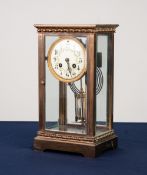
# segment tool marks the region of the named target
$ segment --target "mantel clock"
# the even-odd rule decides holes
[[[39,130],[36,137],[34,139],[34,148],[40,150],[56,150],[72,152],[76,152],[88,157],[95,157],[100,153],[108,149],[112,149],[117,147],[117,137],[113,129],[113,77],[114,55],[114,34],[115,30],[118,25],[107,24],[103,25],[34,25],[37,29],[38,33],[39,80]]]

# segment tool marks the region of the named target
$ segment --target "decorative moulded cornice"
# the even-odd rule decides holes
[[[62,25],[48,24],[50,25],[44,24],[35,24],[34,27],[36,27],[38,32],[60,32],[77,33],[89,33],[106,32],[115,32],[115,29],[120,25],[116,24],[96,24],[80,25],[81,24],[77,25],[78,24],[74,25]]]

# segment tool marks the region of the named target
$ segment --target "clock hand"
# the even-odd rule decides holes
[[[65,60],[67,64],[69,73],[70,73],[70,74],[72,78],[71,70],[72,70],[69,63],[69,58],[66,58]]]

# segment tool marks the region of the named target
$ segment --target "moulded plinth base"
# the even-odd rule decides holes
[[[85,156],[86,157],[93,157],[93,158],[97,156],[104,151],[110,149],[116,149],[117,145],[117,138],[114,134],[112,138],[112,136],[109,138],[105,139],[105,141],[98,143],[100,142],[94,143],[87,143],[89,144],[82,142],[84,143],[74,142],[69,141],[71,140],[65,141],[58,140],[51,138],[50,138],[43,136],[39,136],[35,137],[34,141],[34,145],[33,145],[35,149],[42,151],[49,150],[54,150],[63,151],[79,153]]]

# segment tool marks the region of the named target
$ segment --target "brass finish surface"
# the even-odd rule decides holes
[[[67,87],[66,83],[60,82],[59,83],[59,125],[65,125],[67,122]]]
[[[38,134],[36,135],[41,136],[47,137],[45,138],[48,139],[48,140],[52,138],[54,140],[66,141],[71,142],[69,141],[77,143],[79,142],[80,143],[82,143],[82,142],[86,144],[87,142],[87,144],[90,143],[96,143],[101,141],[102,142],[110,137],[110,136],[113,137],[115,136],[115,134],[113,130],[109,130],[98,136],[95,136],[93,137],[85,135],[73,134],[57,132],[43,131],[38,131]]]
[[[88,52],[87,75],[88,79],[87,77],[87,124],[88,122],[87,130],[87,134],[91,136],[93,136],[95,135],[96,117],[96,76],[96,67],[95,50],[95,34],[91,33],[93,34],[89,34],[88,39],[89,48],[88,46]]]
[[[95,24],[91,25],[53,25],[55,24],[49,25],[35,24],[34,26],[36,27],[38,32],[64,32],[73,33],[77,32],[84,33],[89,33],[106,32],[115,32],[115,30],[118,26],[118,24],[109,24],[93,25]]]
[[[98,139],[93,142],[91,138],[87,139],[86,138],[82,140],[75,137],[73,138],[77,140],[72,140],[72,138],[70,137],[62,138],[62,139],[58,137],[59,138],[54,138],[54,136],[49,138],[43,135],[38,136],[34,138],[34,147],[35,149],[43,151],[48,150],[57,150],[69,152],[76,152],[81,154],[85,156],[86,157],[90,157],[94,158],[95,157],[104,151],[110,149],[116,149],[117,145],[117,138],[116,136],[112,134],[112,135],[105,136]]]
[[[38,67],[39,71],[38,69],[39,75],[39,122],[40,120],[39,124],[39,128],[40,130],[44,130],[45,126],[45,62],[44,47],[44,43],[45,37],[44,39],[44,34],[40,33],[38,35]]]

